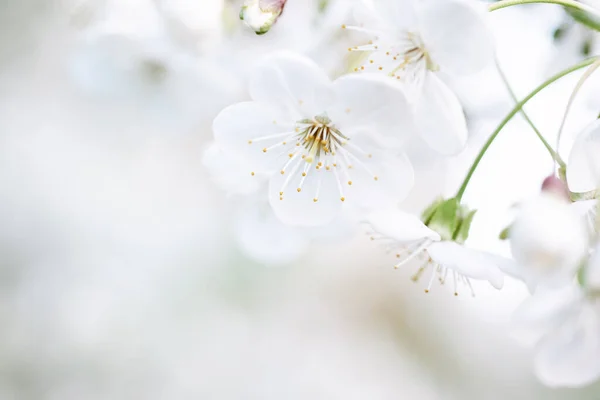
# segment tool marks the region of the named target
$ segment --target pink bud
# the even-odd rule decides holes
[[[543,192],[553,194],[557,196],[566,200],[570,200],[569,191],[565,183],[559,178],[554,175],[550,175],[544,179],[541,189]]]

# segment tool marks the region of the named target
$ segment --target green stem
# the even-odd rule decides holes
[[[546,148],[555,162],[562,168],[566,168],[566,165],[559,155],[545,139],[539,130],[534,124],[522,108],[520,111],[521,114],[536,134],[539,139]],[[516,104],[519,102],[517,97],[509,83],[507,78],[500,66],[496,58],[496,66],[499,74],[503,82],[512,99]]]
[[[538,3],[551,4],[555,4],[588,13],[597,17],[600,17],[600,11],[592,7],[582,3],[572,0],[502,0],[489,6],[489,11],[495,11],[500,9],[517,5]]]
[[[456,195],[456,199],[460,201],[468,185],[471,178],[486,152],[498,135],[506,125],[516,114],[520,112],[523,106],[530,100],[545,88],[556,81],[569,74],[592,64],[600,58],[598,57],[594,57],[583,61],[554,75],[532,91],[529,95],[515,105],[515,106],[502,121],[486,142],[474,161],[465,178]]]

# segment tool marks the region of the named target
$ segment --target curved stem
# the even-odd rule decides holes
[[[578,93],[586,81],[600,66],[600,59],[592,64],[579,80],[570,97],[566,108],[563,117],[557,136],[556,149],[558,150],[559,148],[565,124],[571,108]]]
[[[500,9],[517,5],[539,3],[560,5],[569,8],[577,10],[588,13],[597,17],[600,17],[600,10],[582,3],[572,0],[502,0],[489,6],[489,11],[495,11]]]
[[[457,200],[461,200],[464,193],[474,172],[477,168],[483,157],[495,139],[506,125],[522,108],[525,104],[545,88],[554,82],[567,75],[573,72],[586,67],[600,59],[597,57],[593,57],[564,70],[551,77],[536,88],[527,96],[519,102],[516,105],[502,121],[486,142],[474,161],[465,178],[456,195]]]
[[[520,111],[521,114],[536,134],[539,139],[546,148],[555,162],[562,168],[566,167],[565,163],[557,152],[551,146],[545,139],[539,130],[534,124],[522,108]],[[517,97],[510,85],[506,76],[499,64],[498,59],[496,59],[496,66],[499,74],[501,78],[504,83],[506,88],[515,104],[519,102]]]

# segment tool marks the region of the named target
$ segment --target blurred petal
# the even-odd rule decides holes
[[[444,155],[453,155],[462,151],[466,144],[468,134],[466,121],[461,104],[455,94],[433,73],[427,73],[423,82],[422,90],[416,104],[416,121],[423,138],[431,148]]]
[[[289,52],[279,52],[265,58],[256,68],[250,80],[250,94],[254,100],[268,103],[274,106],[281,107],[290,112],[294,119],[312,118],[323,113],[332,101],[331,82],[325,73],[318,65],[308,58]]]
[[[567,168],[567,179],[570,190],[574,192],[586,192],[600,188],[600,152],[600,120],[596,120],[579,135],[571,151]]]
[[[430,56],[435,64],[439,65],[442,71],[454,74],[473,74],[494,63],[494,40],[486,20],[488,16],[483,6],[462,0],[455,0],[435,1],[429,0],[422,3],[422,7],[418,7],[419,13],[420,33]]]
[[[491,285],[497,289],[501,289],[504,281],[504,276],[498,266],[497,256],[491,256],[483,252],[467,248],[454,242],[446,241],[433,243],[427,250],[430,256],[434,261],[447,268],[451,269],[468,278],[479,280],[487,280]]]
[[[546,335],[556,329],[567,320],[572,313],[577,311],[577,308],[582,295],[581,291],[577,287],[570,286],[557,289],[552,289],[540,287],[533,296],[528,298],[516,309],[511,319],[511,334],[524,345],[534,345]]]
[[[553,387],[561,386],[574,387],[584,386],[591,383],[600,377],[600,316],[596,305],[592,302],[584,302],[579,310],[570,315],[569,320],[541,341],[538,347],[538,351],[534,360],[534,369],[537,376],[544,384]]]
[[[327,110],[328,114],[342,132],[349,135],[358,130],[366,130],[372,138],[378,138],[385,143],[400,146],[408,139],[417,133],[412,112],[405,94],[401,86],[388,78],[380,76],[366,74],[364,75],[347,75],[335,81],[333,85],[336,101],[334,105]]]
[[[267,202],[260,202],[250,201],[239,209],[235,225],[236,238],[243,252],[256,261],[272,265],[289,263],[300,257],[308,248],[310,241],[306,233],[300,229],[288,226],[277,219]]]
[[[252,168],[243,164],[240,158],[222,150],[216,142],[212,142],[203,154],[203,165],[210,171],[213,181],[217,184],[224,190],[230,193],[243,194],[247,194],[255,192],[259,187],[263,177],[253,176],[246,172]]]
[[[332,170],[312,170],[310,179],[305,179],[300,191],[298,191],[302,178],[300,174],[293,175],[274,174],[269,183],[269,200],[275,214],[283,223],[295,226],[321,226],[326,225],[335,219],[342,210],[343,203],[340,196],[336,179]]]
[[[417,217],[409,213],[396,209],[389,209],[372,212],[366,219],[366,222],[370,224],[374,231],[382,235],[398,241],[402,243],[408,243],[427,238],[434,240],[440,240],[439,234],[429,228]]]
[[[293,132],[293,122],[286,126],[282,125],[276,110],[258,102],[245,102],[232,105],[223,110],[215,119],[213,123],[213,129],[216,142],[223,150],[233,153],[237,157],[242,156],[248,167],[247,173],[255,172],[273,169],[278,151],[263,151],[283,139],[276,135]],[[266,137],[273,137],[266,140],[258,140]]]

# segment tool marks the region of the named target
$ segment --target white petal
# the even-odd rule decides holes
[[[400,146],[408,139],[417,133],[413,114],[401,85],[383,76],[365,74],[363,75],[348,75],[336,80],[333,85],[336,100],[333,106],[326,110],[329,116],[343,133],[352,138],[353,132],[365,130],[373,137],[377,137],[389,145]]]
[[[480,280],[487,280],[494,287],[498,289],[502,288],[504,280],[504,276],[498,266],[498,256],[491,256],[487,253],[467,248],[454,242],[446,241],[433,243],[427,250],[430,256],[434,261],[447,268],[454,270],[465,277]]]
[[[332,171],[328,171],[324,169],[316,170],[312,167],[303,183],[300,192],[298,191],[302,178],[300,174],[288,175],[274,174],[269,183],[269,200],[276,216],[284,223],[297,226],[320,226],[327,225],[336,218],[341,211],[343,204],[336,179]]]
[[[600,120],[596,120],[579,135],[571,151],[567,168],[567,179],[570,190],[574,192],[585,192],[600,188],[600,152]]]
[[[436,241],[441,239],[439,235],[434,231],[428,228],[420,219],[413,215],[397,209],[389,209],[372,212],[366,219],[366,222],[369,223],[374,231],[384,236],[398,241],[402,243],[407,243],[412,242],[426,238]]]
[[[446,84],[441,81],[435,73],[427,73],[422,84],[422,89],[416,103],[416,121],[423,138],[431,148],[444,155],[453,155],[462,151],[466,144],[468,133],[466,121],[462,107],[457,97]]]
[[[217,184],[224,190],[230,193],[241,194],[247,194],[255,192],[259,187],[264,178],[259,176],[252,176],[247,172],[251,167],[244,165],[240,158],[222,150],[215,141],[206,148],[203,154],[203,165],[210,171],[213,181]]]
[[[530,346],[534,345],[538,342],[545,336],[555,330],[568,319],[571,314],[577,310],[582,294],[578,287],[571,286],[558,289],[553,289],[541,287],[537,290],[534,295],[528,298],[516,309],[511,318],[511,335],[524,345]]]
[[[264,152],[263,150],[284,140],[286,136],[278,137],[267,140],[256,140],[263,137],[287,133],[292,136],[294,127],[293,122],[287,125],[275,108],[256,102],[242,102],[226,108],[213,121],[213,130],[216,142],[224,150],[244,159],[244,163],[248,165],[247,173],[271,170],[277,166],[274,159],[280,153],[276,150]]]
[[[413,0],[392,1],[386,0],[360,0],[354,9],[354,17],[359,24],[376,29],[388,29],[401,30],[413,27],[415,23],[416,17]]]
[[[593,382],[600,377],[600,317],[596,304],[584,302],[578,311],[570,316],[569,320],[549,335],[540,343],[537,354],[534,360],[534,370],[539,379],[548,386],[555,387],[561,386],[574,387],[583,386]]]
[[[411,163],[407,156],[403,154],[395,156],[383,154],[375,156],[367,162],[364,163],[364,167],[355,165],[349,173],[353,183],[348,189],[348,196],[351,201],[359,206],[367,209],[384,208],[396,206],[408,195],[414,183],[414,172]]]
[[[305,231],[284,224],[277,219],[267,202],[259,202],[251,201],[239,209],[235,225],[235,233],[238,243],[245,254],[256,261],[271,265],[283,264],[291,262],[300,257],[308,248],[310,241]]]
[[[265,58],[255,69],[250,81],[250,96],[255,100],[271,104],[275,106],[282,106],[297,119],[310,118],[322,114],[333,100],[333,96],[331,92],[331,82],[323,70],[311,60],[303,56],[289,52],[279,52]]]
[[[434,63],[440,66],[441,70],[453,74],[472,74],[492,64],[494,60],[494,40],[487,21],[487,12],[475,2],[470,3],[465,0],[455,0],[435,1],[427,0],[422,3],[422,7],[418,7],[419,15],[420,32],[426,48]]]
[[[523,276],[530,287],[534,287],[539,281],[547,285],[557,286],[570,284],[584,257],[587,253],[588,234],[583,220],[567,202],[551,194],[542,194],[523,204],[510,231],[510,243],[513,256],[523,270]]]

